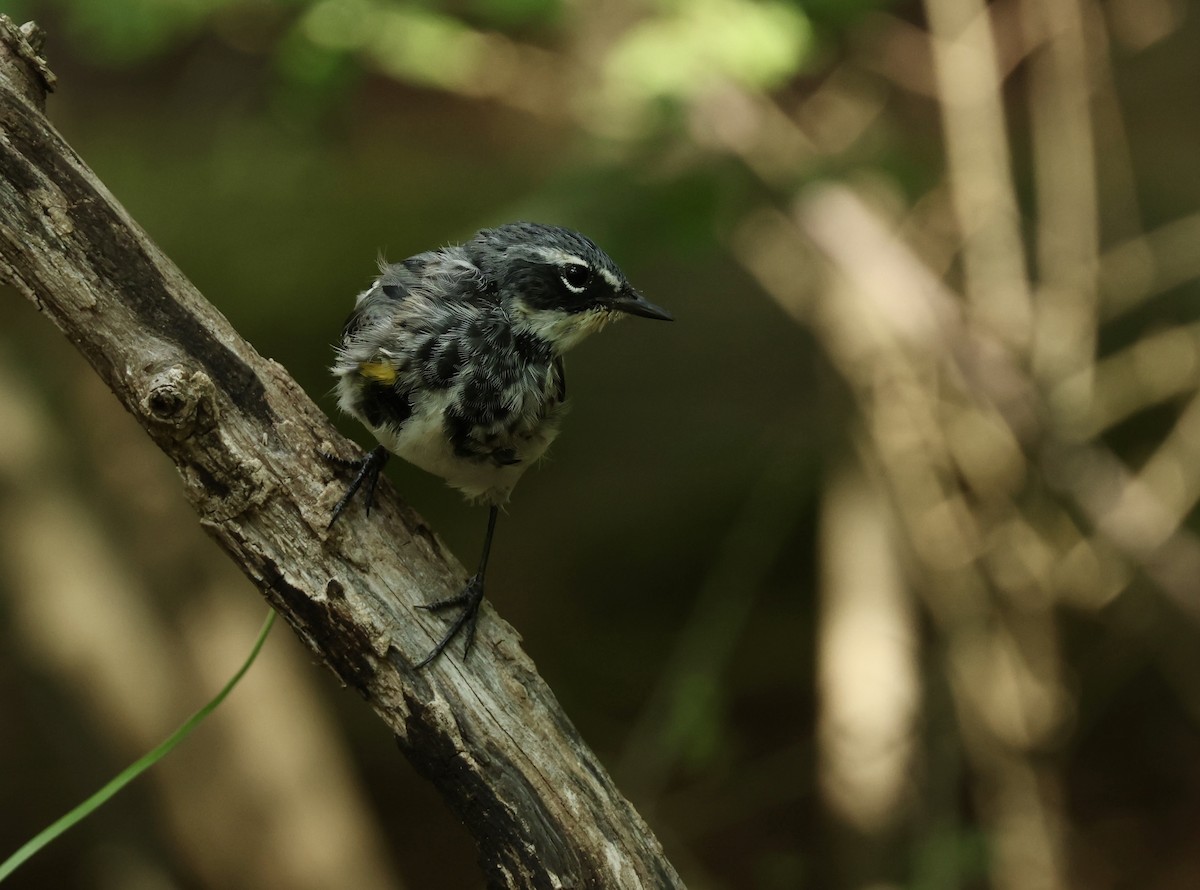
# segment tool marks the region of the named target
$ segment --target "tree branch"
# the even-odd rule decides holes
[[[356,689],[390,728],[413,765],[436,785],[475,838],[490,885],[521,887],[682,887],[658,842],[588,749],[519,645],[515,632],[489,609],[469,662],[447,657],[420,673],[411,666],[435,643],[442,624],[413,606],[460,591],[466,575],[429,527],[385,485],[369,521],[357,510],[326,532],[331,507],[347,482],[318,457],[322,449],[351,457],[351,447],[281,366],[260,356],[148,238],[42,115],[41,108],[54,78],[36,50],[36,30],[0,17],[0,276],[29,297],[69,338],[179,469],[186,493],[202,523],[309,647],[344,683]]]

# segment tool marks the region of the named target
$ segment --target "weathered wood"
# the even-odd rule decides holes
[[[259,355],[156,247],[38,110],[53,76],[13,23],[0,15],[0,275],[30,298],[70,339],[176,466],[201,522],[312,650],[344,683],[356,689],[388,726],[413,764],[435,784],[478,842],[482,867],[491,886],[657,888],[682,886],[656,839],[589,750],[521,648],[516,633],[487,607],[469,662],[454,654],[419,672],[412,667],[444,631],[444,620],[413,607],[459,592],[466,574],[427,525],[384,484],[369,520],[355,507],[329,532],[329,510],[348,480],[319,456],[322,449],[350,458],[355,452],[281,366]]]

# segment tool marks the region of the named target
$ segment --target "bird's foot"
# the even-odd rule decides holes
[[[347,467],[357,467],[357,472],[349,487],[334,508],[326,529],[331,528],[348,505],[357,491],[365,484],[365,509],[368,517],[373,504],[374,494],[379,477],[391,454],[381,444],[360,460],[350,460],[322,451],[322,456],[330,462]]]
[[[461,593],[453,597],[418,606],[429,611],[440,611],[461,606],[462,611],[447,632],[428,655],[415,665],[415,669],[421,669],[437,658],[460,632],[465,632],[464,661],[469,653],[473,642],[479,612],[484,596],[483,576],[479,573],[470,579]]]

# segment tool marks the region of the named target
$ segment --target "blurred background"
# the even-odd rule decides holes
[[[244,0],[0,0],[0,12],[43,25],[59,87],[48,103],[51,120],[142,226],[262,353],[281,362],[331,415],[330,345],[380,255],[394,261],[514,218],[560,223],[592,235],[676,324],[625,323],[585,343],[567,359],[574,409],[549,461],[525,478],[498,530],[488,594],[691,888],[1192,888],[1200,886],[1200,342],[1200,20],[1186,0]],[[172,468],[54,328],[18,293],[5,289],[0,311],[0,849],[4,856],[166,735],[220,686],[248,651],[265,609],[257,594],[198,528]],[[15,875],[14,888],[473,888],[483,886],[470,837],[398,753],[387,731],[279,626],[246,681],[184,747]],[[486,516],[435,480],[394,462],[389,477],[469,566],[476,558]]]

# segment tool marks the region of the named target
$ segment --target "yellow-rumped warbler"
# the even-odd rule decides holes
[[[330,527],[364,483],[368,514],[378,476],[392,453],[442,478],[469,498],[489,503],[489,519],[478,569],[460,595],[424,605],[430,611],[461,606],[462,612],[435,648],[416,667],[423,667],[439,655],[461,630],[466,632],[464,655],[470,651],[484,588],[484,577],[498,512],[523,472],[544,454],[558,432],[567,393],[562,353],[624,313],[669,321],[673,317],[637,292],[609,256],[587,237],[566,228],[519,221],[479,232],[468,243],[419,254],[395,265],[383,265],[374,284],[360,295],[343,331],[334,367],[340,407],[364,423],[381,443],[359,463],[357,475],[333,511]]]

